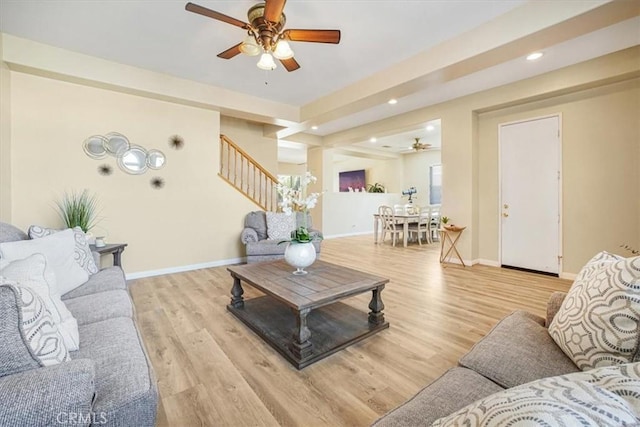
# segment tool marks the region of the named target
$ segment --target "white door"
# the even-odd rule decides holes
[[[501,237],[501,265],[557,274],[560,270],[560,121],[558,115],[529,121],[500,125],[499,132],[500,158],[500,181],[501,190],[500,205]]]

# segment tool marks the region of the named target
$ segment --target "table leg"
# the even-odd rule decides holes
[[[374,216],[374,243],[377,244],[378,242],[379,221],[379,218]]]
[[[440,262],[441,264],[444,260],[444,252],[445,240],[446,232],[441,230],[438,230],[440,241],[441,246],[440,255]]]
[[[231,292],[232,296],[231,301],[231,305],[235,308],[244,308],[244,300],[242,296],[244,292],[243,287],[242,289],[240,278],[233,276],[234,281],[233,286]]]
[[[121,255],[123,251],[123,248],[120,248],[113,253],[113,265],[116,266],[120,266],[121,268]]]
[[[311,333],[307,325],[307,316],[312,309],[304,309],[296,313],[296,329],[293,335],[293,341],[290,346],[290,349],[296,358],[301,361],[311,356],[312,352]]]
[[[369,312],[368,319],[369,323],[376,325],[379,325],[385,322],[384,315],[382,312],[384,308],[384,304],[381,298],[381,293],[384,288],[384,285],[372,290],[372,298],[368,307],[372,310]]]
[[[462,233],[460,231],[452,243],[452,248],[463,266],[464,267],[466,267],[462,258],[457,249],[457,242],[459,239]]]
[[[408,238],[408,219],[405,218],[403,224],[403,245],[406,249],[407,246]]]

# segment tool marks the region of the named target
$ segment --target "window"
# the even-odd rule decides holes
[[[442,165],[431,165],[430,168],[430,183],[429,185],[430,201],[429,201],[431,205],[437,204],[441,204],[441,198],[442,176]]]

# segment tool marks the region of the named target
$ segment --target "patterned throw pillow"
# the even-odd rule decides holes
[[[549,328],[550,335],[567,356],[582,370],[640,361],[640,257],[622,258],[605,252],[596,255],[582,268]]]
[[[0,259],[0,277],[17,283],[21,286],[26,287],[33,291],[41,298],[63,338],[68,350],[74,351],[79,349],[79,333],[77,321],[61,299],[56,287],[55,276],[52,270],[47,268],[46,258],[42,254],[36,253],[24,259],[12,261]]]
[[[296,217],[293,215],[288,215],[284,213],[266,212],[267,232],[269,240],[285,240],[291,238],[291,233],[296,229]]]
[[[85,234],[80,227],[74,227],[73,230],[75,243],[74,260],[90,275],[96,274],[99,270],[95,262],[92,254]],[[45,237],[63,230],[42,227],[35,225],[31,225],[28,231],[29,238],[34,239]]]
[[[606,367],[554,377],[549,377],[496,393],[478,401],[448,416],[435,421],[431,427],[472,426],[476,427],[499,426],[561,426],[603,427],[636,426],[640,425],[640,400],[637,395],[640,388],[640,362],[612,367]]]
[[[41,298],[33,291],[16,283],[0,277],[0,286],[7,286],[12,288],[17,297],[17,303],[20,316],[18,327],[24,343],[29,348],[32,355],[42,366],[49,366],[70,360],[70,356],[56,325]]]
[[[55,275],[57,292],[62,295],[86,283],[89,278],[89,274],[75,261],[75,253],[76,243],[74,231],[70,229],[67,229],[41,238],[23,241],[0,243],[0,257],[11,261],[16,260],[23,259],[35,253],[40,253],[44,255],[47,261],[47,268],[52,269]]]

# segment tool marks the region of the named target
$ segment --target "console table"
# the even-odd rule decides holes
[[[127,245],[126,243],[115,243],[113,244],[107,244],[101,247],[97,247],[94,245],[90,245],[90,250],[98,253],[102,255],[109,254],[113,254],[113,265],[122,267],[121,262],[121,255]]]

